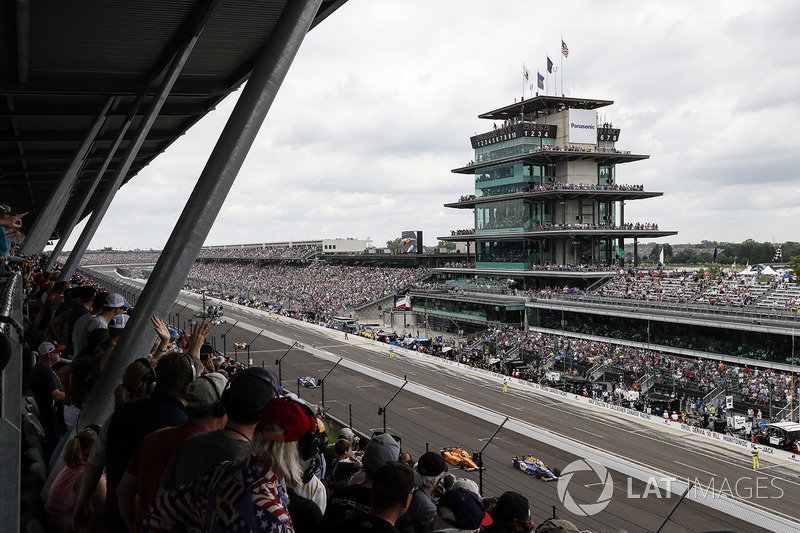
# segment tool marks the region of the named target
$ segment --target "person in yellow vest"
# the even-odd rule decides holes
[[[503,392],[506,393],[507,393],[507,388],[508,380],[509,379],[505,378],[503,380]]]
[[[753,446],[751,453],[752,454],[753,464],[753,469],[755,470],[759,469],[759,452],[757,447]]]
[[[391,348],[390,346],[389,352],[390,358],[393,358],[394,354],[393,349],[393,345]]]

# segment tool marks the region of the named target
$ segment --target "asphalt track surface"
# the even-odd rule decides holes
[[[224,343],[228,355],[245,362],[248,353],[233,348],[233,342],[248,342],[251,363],[278,371],[275,361],[282,356],[280,368],[283,385],[311,403],[321,404],[322,388],[308,389],[296,385],[298,376],[322,378],[335,364],[290,346],[233,325],[235,320],[287,337],[373,369],[361,372],[337,365],[326,379],[324,389],[326,413],[365,434],[383,430],[384,417],[377,413],[396,394],[386,410],[386,430],[402,439],[402,449],[416,458],[426,451],[455,446],[471,451],[480,450],[499,427],[478,417],[402,389],[377,377],[379,373],[389,374],[547,430],[680,479],[693,481],[702,493],[711,488],[798,522],[784,531],[800,531],[800,468],[761,456],[761,470],[754,472],[749,454],[735,448],[671,430],[644,425],[626,417],[576,404],[545,393],[510,387],[505,394],[498,379],[437,364],[398,352],[390,359],[387,348],[362,339],[345,340],[342,332],[331,330],[320,332],[283,319],[278,323],[224,304],[227,322],[213,327],[209,341],[223,351],[222,333],[227,333]],[[576,460],[593,458],[575,455],[560,447],[548,445],[503,428],[484,450],[483,493],[486,497],[515,489],[530,500],[532,518],[537,524],[554,514],[572,521],[583,531],[656,531],[681,496],[609,469],[615,490],[606,508],[590,517],[570,513],[559,499],[556,482],[543,482],[511,467],[512,455],[533,454],[551,467],[562,468]],[[738,531],[771,531],[685,498],[661,530],[665,532]],[[598,503],[605,484],[592,470],[576,473],[568,485],[568,493],[578,505]],[[178,326],[188,319],[191,308],[183,308],[187,300],[197,306],[200,300],[184,292],[172,312],[182,311]],[[479,474],[449,467],[452,474],[479,481]]]

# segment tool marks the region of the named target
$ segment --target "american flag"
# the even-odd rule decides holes
[[[561,48],[562,54],[566,57],[568,57],[569,53],[569,50],[565,42],[562,39],[562,50]]]

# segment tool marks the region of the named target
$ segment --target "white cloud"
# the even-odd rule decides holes
[[[567,94],[616,101],[600,111],[622,131],[619,148],[652,155],[649,160],[618,167],[618,181],[664,192],[662,199],[626,203],[626,220],[659,222],[660,227],[681,232],[669,242],[698,242],[702,240],[796,240],[798,151],[797,145],[800,35],[795,28],[800,6],[787,0],[763,4],[741,1],[688,2],[580,1],[554,3],[454,1],[359,2],[351,0],[308,35],[213,228],[206,244],[259,242],[275,240],[370,236],[378,246],[407,229],[424,230],[428,245],[452,229],[472,226],[470,213],[441,206],[472,190],[471,177],[449,172],[474,158],[467,138],[492,126],[476,115],[514,102],[523,92],[522,62],[532,74],[546,74],[546,54],[561,68],[561,33],[571,52],[561,71],[547,81]],[[91,246],[163,247],[235,102],[233,97],[201,122],[119,192]]]

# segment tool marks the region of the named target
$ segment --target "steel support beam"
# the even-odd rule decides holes
[[[321,4],[321,0],[313,0],[306,2],[288,2],[254,67],[253,71],[161,255],[137,303],[136,312],[129,321],[115,349],[115,357],[110,360],[94,389],[91,400],[83,409],[80,425],[102,422],[112,410],[113,390],[120,381],[127,364],[148,351],[154,335],[149,317],[154,314],[166,316],[173,305],[194,261],[216,218],[297,52]]]
[[[208,20],[221,4],[222,0],[213,0],[206,6],[206,10],[198,20],[187,38],[180,45],[177,52],[172,58],[165,74],[141,120],[139,128],[125,151],[119,164],[105,191],[103,200],[93,212],[62,270],[58,280],[69,280],[74,272],[106,213],[117,191],[121,186],[138,152],[157,117],[200,35]]]
[[[106,119],[106,115],[115,99],[109,97],[102,109],[98,114],[90,129],[68,168],[56,187],[51,193],[29,231],[21,248],[21,254],[26,255],[32,255],[42,251],[57,225],[71,193],[77,181],[79,171],[95,139]]]
[[[84,194],[79,207],[75,210],[70,219],[64,227],[64,230],[49,257],[45,270],[50,270],[55,266],[56,262],[73,230],[79,221],[82,214],[85,210],[116,152],[120,145],[133,119],[132,114],[125,122],[120,130],[114,143],[108,153],[90,186]]]

